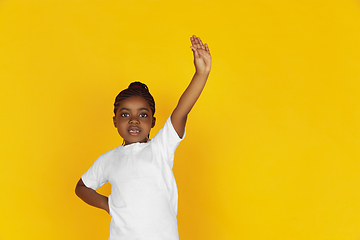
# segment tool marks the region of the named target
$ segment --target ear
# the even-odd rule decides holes
[[[153,117],[152,125],[151,127],[152,129],[155,125],[156,119],[157,118]]]
[[[113,122],[116,129],[117,126],[116,125],[116,116],[114,116],[113,118]]]

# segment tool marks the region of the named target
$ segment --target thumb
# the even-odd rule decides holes
[[[191,46],[192,47],[190,47],[194,54],[195,59],[196,58],[199,58],[199,54],[196,48],[195,48]]]

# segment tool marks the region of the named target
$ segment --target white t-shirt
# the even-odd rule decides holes
[[[90,168],[88,171],[83,174],[82,179],[86,186],[95,190],[107,182],[111,183],[111,194],[109,197],[109,205],[111,218],[109,240],[179,240],[176,215],[178,206],[178,195],[176,183],[172,170],[174,159],[174,153],[178,145],[184,137],[180,138],[173,127],[170,116],[164,126],[157,135],[146,143],[135,143],[124,146],[120,146],[107,152],[99,157]]]

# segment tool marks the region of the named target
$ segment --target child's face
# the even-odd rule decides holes
[[[146,142],[149,133],[151,129],[155,124],[155,119],[152,115],[149,103],[142,97],[138,96],[132,96],[121,101],[117,110],[116,114],[113,118],[114,124],[118,131],[120,135],[124,140],[126,145],[137,142]]]

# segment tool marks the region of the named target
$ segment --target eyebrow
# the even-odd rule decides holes
[[[150,112],[148,108],[141,108],[137,109],[141,111],[142,110],[144,110]],[[120,111],[126,110],[124,111],[130,111],[130,109],[128,108],[121,108]]]

